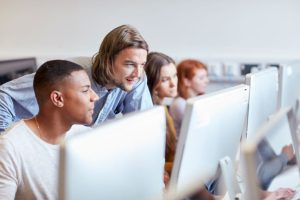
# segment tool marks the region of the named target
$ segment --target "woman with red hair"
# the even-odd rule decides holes
[[[186,101],[189,98],[204,94],[207,86],[209,82],[206,65],[199,61],[194,59],[187,59],[178,64],[177,68],[178,80],[178,97],[175,99],[170,107],[170,113],[173,118],[175,127],[176,128],[177,136],[179,134],[184,113]]]

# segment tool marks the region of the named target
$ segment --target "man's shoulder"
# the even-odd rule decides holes
[[[18,148],[21,147],[24,141],[24,133],[27,129],[27,128],[24,122],[20,121],[15,123],[3,132],[0,136],[0,148],[8,152],[14,152],[14,154],[16,153],[16,149],[20,149]]]
[[[27,130],[28,130],[27,126],[22,119],[21,121],[19,121],[14,123],[2,133],[1,134],[0,138],[2,139],[0,140],[5,140],[9,139],[10,140],[14,140],[15,137],[20,137],[22,133],[23,133]]]
[[[92,130],[92,128],[88,126],[76,124],[72,126],[70,130],[66,133],[67,138],[82,134],[88,131]]]
[[[147,84],[147,77],[145,73],[144,76],[139,79],[135,84],[133,88],[134,89],[138,89],[139,87],[143,87],[144,88]]]

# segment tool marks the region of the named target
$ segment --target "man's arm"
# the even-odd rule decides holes
[[[4,84],[0,86],[0,132],[9,127],[11,123],[16,121],[34,116],[38,111],[38,106],[35,97],[33,89],[33,81],[34,73],[32,73],[13,80]]]
[[[15,118],[15,114],[13,108],[13,103],[11,97],[5,93],[1,91],[0,92],[0,133],[4,131],[5,129],[9,127],[12,122],[13,122]]]

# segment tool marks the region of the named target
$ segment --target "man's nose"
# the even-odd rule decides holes
[[[91,89],[91,100],[94,102],[100,99],[99,98],[99,97],[93,89]]]
[[[134,71],[133,74],[135,77],[140,77],[142,73],[143,67],[142,65],[137,65],[139,66],[136,66]]]

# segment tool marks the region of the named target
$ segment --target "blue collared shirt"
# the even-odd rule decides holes
[[[91,78],[90,69],[86,69],[91,79],[92,89],[99,95],[99,100],[95,103],[95,107],[93,117],[93,126],[101,123],[107,119],[111,119],[120,113],[124,114],[135,111],[151,108],[153,105],[147,84],[147,78],[145,76],[138,81],[130,92],[126,92],[119,88],[115,88],[108,91],[105,87],[98,84]],[[0,133],[10,126],[13,122],[32,117],[38,113],[38,106],[33,89],[33,83],[34,73],[33,73],[11,81],[0,86]]]

